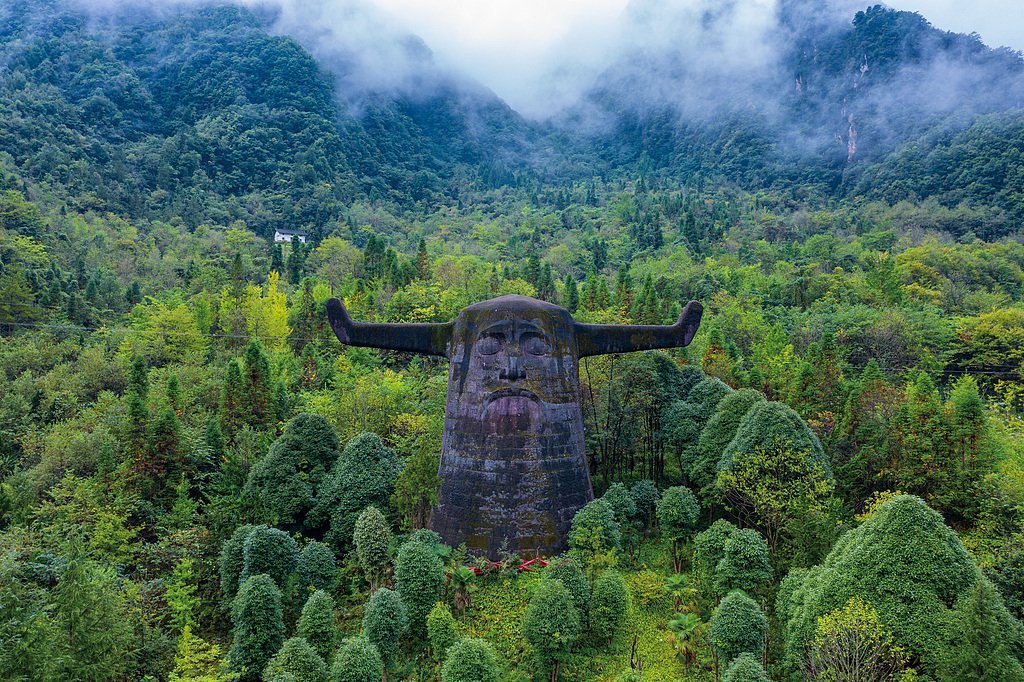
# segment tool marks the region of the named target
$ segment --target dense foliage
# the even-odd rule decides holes
[[[827,678],[852,650],[868,651],[878,677],[1019,680],[1024,655],[1024,245],[1021,230],[1021,113],[1021,56],[932,28],[918,16],[874,6],[838,26],[801,1],[779,4],[791,45],[757,88],[778,120],[718,108],[708,121],[683,111],[636,108],[650,76],[670,76],[663,93],[700,91],[680,40],[624,55],[584,98],[605,123],[593,129],[579,107],[547,125],[528,124],[491,94],[448,76],[415,45],[395,47],[419,68],[418,91],[361,83],[355,53],[309,54],[310,36],[287,37],[273,12],[224,4],[123,11],[55,0],[12,0],[0,12],[0,679],[183,681],[446,679],[729,680]],[[447,366],[442,360],[341,346],[325,323],[324,303],[339,295],[357,320],[420,322],[450,321],[464,306],[510,292],[563,304],[585,323],[671,324],[691,298],[705,305],[702,327],[686,350],[583,358],[579,367],[587,460],[596,499],[576,514],[563,557],[479,557],[424,530],[437,497]],[[298,233],[291,242],[273,242],[278,230]],[[728,2],[710,23],[733,16]],[[935,79],[947,66],[963,77]]]

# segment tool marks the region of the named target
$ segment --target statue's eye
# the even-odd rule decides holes
[[[521,341],[521,345],[524,353],[536,356],[547,355],[550,351],[550,347],[544,337],[536,334],[527,334],[522,337]]]
[[[477,352],[483,355],[494,355],[500,350],[503,344],[503,338],[499,335],[484,335],[477,341],[476,346]]]

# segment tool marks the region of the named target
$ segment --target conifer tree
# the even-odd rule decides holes
[[[247,417],[246,422],[255,429],[263,429],[274,420],[271,396],[271,372],[269,359],[259,341],[255,339],[248,344],[245,354],[244,397],[245,413]]]
[[[567,274],[564,280],[564,293],[565,299],[563,302],[565,308],[571,313],[575,313],[579,306],[580,302],[580,296],[578,287],[575,279],[571,274]]]
[[[634,297],[632,287],[632,281],[627,265],[621,265],[618,271],[616,279],[614,295],[614,306],[625,315],[631,315],[633,308]]]
[[[270,270],[280,273],[284,273],[284,266],[283,247],[281,243],[275,243],[271,249],[271,257]]]
[[[182,413],[181,392],[178,378],[176,374],[173,374],[169,377],[166,389],[166,396],[168,404],[174,411],[176,416],[180,417]]]
[[[227,362],[225,377],[222,387],[220,406],[220,424],[224,434],[228,439],[232,439],[237,432],[246,424],[247,418],[245,411],[244,400],[245,385],[239,364],[236,359],[232,358]]]
[[[429,264],[429,257],[427,253],[425,238],[421,238],[419,242],[416,261],[416,277],[421,280],[429,280],[431,276]]]
[[[289,275],[289,280],[292,285],[298,285],[305,273],[305,247],[302,241],[295,236],[289,243],[289,253],[287,259],[287,268]]]

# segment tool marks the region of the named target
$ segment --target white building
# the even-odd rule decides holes
[[[282,242],[291,242],[295,239],[304,244],[307,242],[307,233],[301,231],[282,229],[275,229],[274,238],[275,243]]]

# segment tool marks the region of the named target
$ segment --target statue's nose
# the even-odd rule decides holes
[[[518,355],[510,354],[505,365],[499,371],[499,378],[506,381],[518,381],[526,378],[525,371],[522,366],[521,359]]]

